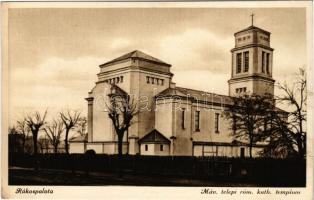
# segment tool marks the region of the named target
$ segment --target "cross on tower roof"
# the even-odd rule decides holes
[[[254,17],[254,13],[253,13],[249,16],[251,16],[252,26],[253,26]]]

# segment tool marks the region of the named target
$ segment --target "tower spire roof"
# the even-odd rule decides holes
[[[235,35],[235,36],[240,33],[247,31],[254,30],[262,32],[268,35],[272,34],[271,33],[265,30],[260,28],[253,25],[252,25],[248,27],[233,34]]]

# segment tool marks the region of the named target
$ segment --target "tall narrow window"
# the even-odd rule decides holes
[[[200,131],[200,125],[199,127],[200,123],[199,125],[200,121],[200,111],[195,111],[195,131],[198,132]]]
[[[262,68],[262,73],[266,72],[265,71],[265,52],[262,52],[262,65],[261,70]]]
[[[219,133],[219,113],[215,113],[215,133]]]
[[[148,151],[148,145],[146,143],[145,147],[145,151]]]
[[[269,55],[271,54],[267,53],[266,56],[266,73],[269,74]]]
[[[236,65],[237,69],[236,67],[236,73],[241,73],[242,61],[242,53],[237,53],[236,58]]]
[[[183,107],[181,115],[181,125],[182,129],[185,129],[185,110]]]
[[[164,81],[165,80],[161,79],[161,85],[164,85]]]
[[[244,72],[248,72],[249,68],[249,52],[247,51],[245,52],[244,53]]]
[[[150,82],[150,77],[148,76],[146,76],[147,83],[149,84]]]
[[[163,145],[161,143],[160,147],[160,151],[163,151]]]
[[[123,80],[123,76],[120,76],[120,81],[122,84]]]

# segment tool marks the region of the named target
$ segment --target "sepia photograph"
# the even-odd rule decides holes
[[[164,187],[176,189],[185,188],[195,190],[198,195],[245,195],[252,198],[260,194],[299,199],[311,199],[311,194],[303,192],[312,187],[312,137],[309,105],[312,68],[312,33],[311,2],[284,6],[263,6],[259,5],[232,6],[231,2],[220,7],[207,5],[187,4],[180,6],[173,4],[131,4],[119,2],[89,7],[85,5],[73,7],[74,3],[63,6],[20,6],[18,2],[10,8],[10,3],[1,9],[6,9],[3,50],[6,57],[3,63],[2,86],[3,90],[2,153],[6,159],[2,164],[2,182],[15,189],[9,192],[2,191],[2,196],[18,198],[22,196],[42,198],[57,191],[53,186],[72,187],[79,191],[81,186],[102,187],[104,192],[112,186],[137,189],[151,188],[162,191]],[[306,198],[297,195],[309,195]]]

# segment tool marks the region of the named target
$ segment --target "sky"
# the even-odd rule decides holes
[[[227,81],[231,75],[231,50],[234,46],[234,33],[251,25],[251,12],[255,14],[254,25],[271,32],[271,45],[274,49],[273,78],[278,82],[289,82],[300,67],[305,66],[307,61],[306,48],[306,13],[304,8],[174,8],[54,8],[33,8],[21,9],[9,9],[9,115],[10,121],[15,121],[25,114],[32,111],[48,109],[48,113],[52,113],[69,108],[81,111],[86,116],[87,106],[85,98],[96,82],[99,65],[136,49],[162,60],[172,65],[171,70],[174,75],[173,80],[178,86],[224,94],[228,94],[228,86]]]

